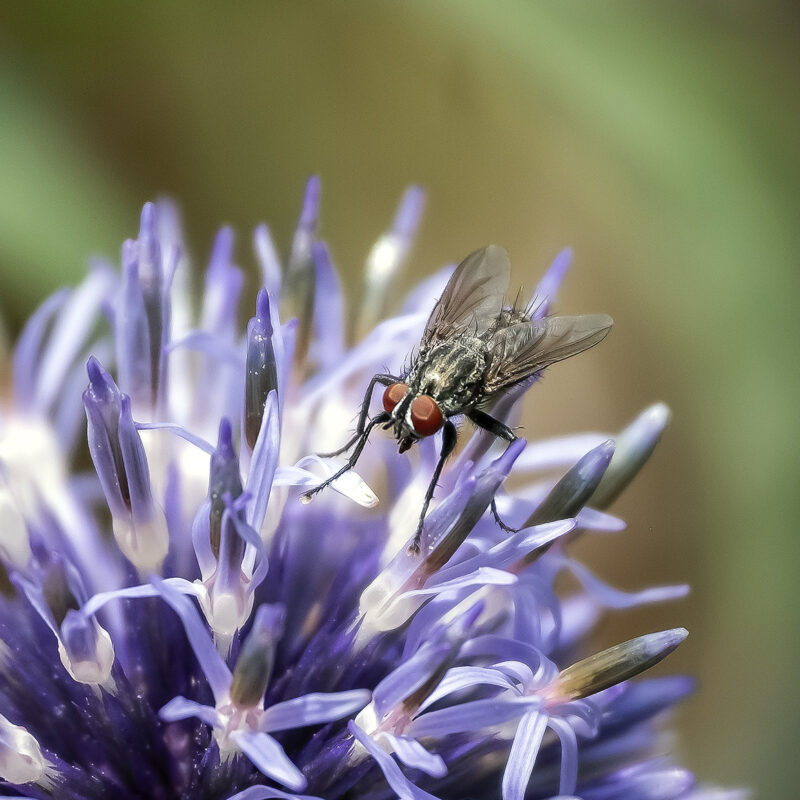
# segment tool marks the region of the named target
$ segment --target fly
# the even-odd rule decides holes
[[[580,353],[600,342],[611,328],[612,320],[608,315],[554,316],[532,319],[533,307],[506,306],[504,301],[510,278],[510,263],[505,249],[492,244],[467,256],[457,267],[430,315],[417,351],[403,375],[377,374],[370,380],[360,410],[355,434],[341,449],[324,455],[328,457],[351,451],[348,461],[340,470],[304,495],[307,500],[355,466],[374,427],[379,426],[392,430],[402,454],[420,440],[442,431],[442,447],[434,473],[427,489],[410,552],[419,552],[425,516],[445,463],[457,444],[457,430],[452,418],[464,415],[475,425],[510,443],[517,438],[512,429],[486,411],[505,391],[529,382],[547,366]],[[383,394],[383,411],[370,418],[370,404],[376,383],[386,387]]]

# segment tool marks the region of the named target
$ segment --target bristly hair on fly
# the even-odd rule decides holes
[[[504,304],[510,278],[510,261],[504,248],[493,244],[468,255],[455,270],[432,311],[419,344],[400,375],[386,373],[373,376],[364,395],[355,435],[340,449],[325,456],[334,456],[351,450],[349,458],[340,470],[304,495],[306,501],[355,466],[374,426],[392,430],[402,454],[417,442],[442,430],[442,444],[439,459],[424,499],[416,531],[408,549],[412,552],[419,552],[425,516],[446,459],[452,454],[457,442],[457,430],[452,418],[466,416],[473,424],[510,443],[518,438],[511,428],[488,412],[506,391],[530,383],[544,368],[589,349],[605,338],[613,323],[605,313],[574,316],[539,316],[535,313],[544,301],[534,298],[522,307],[519,290],[512,306]],[[370,403],[376,383],[385,386],[382,412],[370,417]],[[511,531],[499,518],[493,504],[492,509],[500,526]]]

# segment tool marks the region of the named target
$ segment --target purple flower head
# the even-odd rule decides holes
[[[581,797],[591,799],[739,797],[701,786],[665,752],[662,731],[670,709],[693,689],[688,678],[640,677],[684,640],[684,629],[650,633],[597,651],[586,636],[605,611],[684,597],[685,585],[617,591],[576,561],[570,551],[574,538],[625,528],[607,509],[646,463],[669,420],[667,407],[654,405],[618,435],[588,433],[540,442],[504,441],[464,426],[459,454],[439,463],[436,436],[423,437],[407,455],[377,429],[354,469],[341,471],[346,456],[318,454],[342,448],[373,374],[400,375],[452,270],[443,269],[397,302],[395,282],[410,253],[424,203],[421,189],[409,188],[391,225],[368,254],[357,306],[349,310],[329,248],[319,237],[321,182],[311,178],[287,260],[283,263],[264,225],[255,230],[254,246],[263,288],[242,301],[243,273],[234,263],[234,234],[226,228],[217,235],[197,306],[175,211],[166,203],[145,205],[137,238],[123,245],[121,268],[97,265],[77,289],[58,291],[31,317],[14,352],[12,398],[0,415],[0,795],[41,800],[314,798],[352,800]],[[550,315],[572,255],[565,250],[545,273],[528,312],[535,325]],[[500,420],[512,420],[524,387],[516,387],[491,409]],[[419,539],[416,524],[434,468],[439,481]],[[304,504],[310,490],[334,475],[330,491]],[[83,427],[94,471],[82,474]],[[567,571],[579,588],[565,595],[557,578]]]

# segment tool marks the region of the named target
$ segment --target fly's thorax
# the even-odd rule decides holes
[[[428,395],[436,401],[445,417],[460,413],[478,403],[482,397],[484,376],[488,361],[485,344],[477,337],[462,337],[457,340],[442,342],[420,353],[407,378],[408,385],[414,395]]]

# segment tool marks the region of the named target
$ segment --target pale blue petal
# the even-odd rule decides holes
[[[391,788],[400,800],[437,800],[439,799],[416,786],[407,779],[391,756],[378,746],[371,737],[364,732],[361,728],[351,721],[348,725],[350,731],[358,742],[366,749],[378,765]]]
[[[152,584],[143,584],[136,586],[107,591],[95,594],[82,606],[81,611],[86,616],[91,616],[110,601],[117,599],[132,599],[158,596],[161,592]],[[164,583],[181,593],[198,596],[200,589],[196,584],[183,578],[169,578],[164,580]]]
[[[313,693],[272,705],[265,712],[261,725],[261,731],[272,732],[291,729],[340,719],[360,711],[370,701],[371,693],[367,690],[350,690],[336,693]]]
[[[235,794],[226,800],[269,800],[276,797],[280,800],[324,800],[316,796],[304,795],[284,792],[278,789],[269,787],[262,785],[256,785]]]
[[[575,790],[577,782],[578,766],[578,749],[575,731],[569,723],[557,717],[551,717],[548,722],[548,726],[556,733],[561,742],[562,754],[561,760],[559,794],[572,794]]]
[[[471,732],[507,722],[521,716],[536,706],[541,705],[541,699],[534,697],[505,696],[494,698],[474,701],[426,713],[416,718],[408,728],[407,733],[415,738],[421,738],[425,736],[443,737],[454,733]]]
[[[558,564],[572,573],[579,581],[590,596],[606,608],[625,609],[647,604],[658,603],[685,597],[689,592],[689,586],[684,584],[649,588],[636,592],[627,592],[613,588],[593,575],[591,571],[572,559],[554,556]]]
[[[523,716],[515,735],[503,776],[502,787],[502,794],[503,800],[524,800],[525,794],[547,724],[547,716],[536,711],[532,711]]]
[[[446,764],[440,755],[430,753],[416,740],[405,737],[399,737],[383,731],[379,736],[390,745],[398,759],[408,767],[419,770],[433,777],[438,778],[444,777],[447,773]]]
[[[301,791],[306,788],[307,782],[301,771],[294,765],[278,742],[266,733],[261,732],[237,730],[231,733],[231,738],[256,767],[265,775],[296,791]]]
[[[425,684],[451,651],[452,647],[448,641],[438,641],[425,643],[413,656],[402,663],[377,685],[373,693],[373,701],[379,718],[383,717],[387,712],[420,687]]]
[[[154,577],[153,581],[164,599],[180,617],[191,646],[208,682],[217,702],[226,697],[232,680],[231,672],[218,652],[211,638],[208,628],[200,616],[192,602],[166,582]]]
[[[192,718],[196,718],[213,727],[220,726],[219,716],[215,708],[192,701],[182,696],[176,696],[161,708],[158,713],[160,718],[167,722],[172,722]]]

